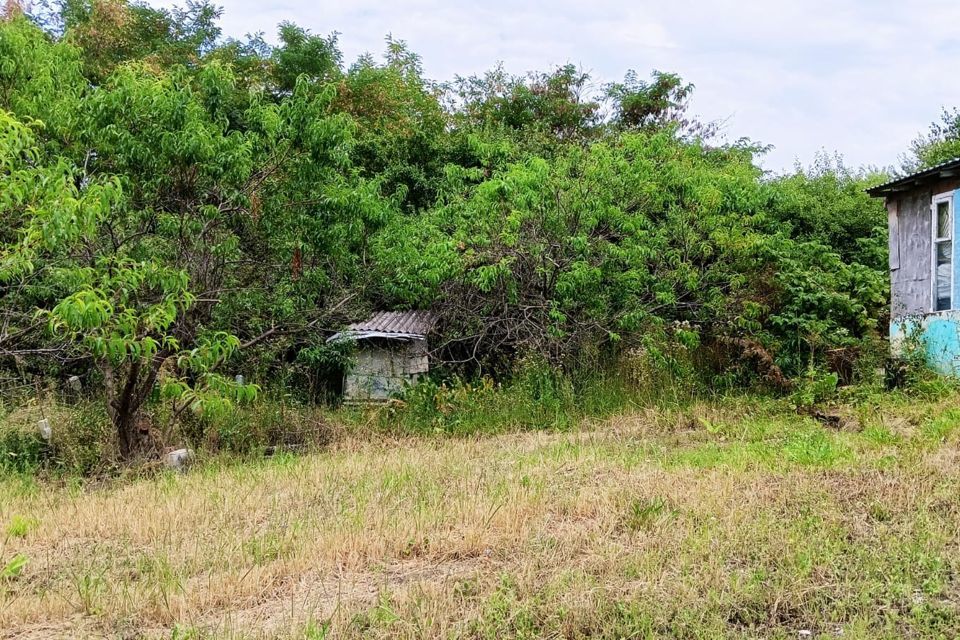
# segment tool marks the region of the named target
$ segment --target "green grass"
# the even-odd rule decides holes
[[[584,416],[555,426],[524,422],[521,417],[543,415],[503,397],[504,419],[486,429],[436,430],[401,421],[411,405],[323,414],[333,425],[325,447],[309,454],[204,453],[187,474],[156,472],[86,480],[82,476],[9,473],[0,482],[0,627],[34,635],[183,638],[469,637],[476,638],[794,638],[805,629],[822,638],[951,638],[960,626],[960,409],[960,395],[947,387],[927,393],[869,393],[819,406],[829,425],[796,409],[790,400],[743,396],[657,405],[610,391],[622,408],[605,419]],[[477,399],[461,389],[442,424],[476,425],[502,395],[525,391],[479,389]],[[249,411],[283,412],[301,426],[321,417],[273,407]]]

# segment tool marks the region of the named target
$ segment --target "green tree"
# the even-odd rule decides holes
[[[655,130],[670,126],[674,127],[683,135],[705,138],[710,137],[715,131],[715,125],[701,123],[687,118],[688,102],[694,88],[692,84],[686,83],[676,74],[654,71],[650,82],[640,80],[636,71],[630,70],[626,74],[622,82],[609,83],[604,88],[605,97],[611,104],[612,111],[611,120],[615,127],[630,130]]]
[[[49,145],[52,151],[67,152],[81,126],[78,120],[81,101],[90,89],[82,73],[83,62],[81,51],[63,42],[54,42],[22,15],[0,24],[0,107],[12,112],[23,121],[36,121],[44,132],[38,143]]]
[[[0,335],[0,353],[9,356],[18,356],[39,349],[23,341],[27,335],[39,328],[29,303],[35,299],[45,297],[41,290],[57,286],[62,274],[53,272],[59,265],[43,265],[43,273],[37,273],[41,256],[62,246],[74,244],[95,229],[118,197],[118,185],[111,181],[89,183],[81,190],[77,183],[78,170],[68,161],[60,160],[45,164],[31,127],[17,120],[11,113],[0,109],[0,210],[4,224],[0,228],[4,247],[0,256],[0,299],[2,307],[4,332]],[[46,287],[38,283],[42,276],[51,281]],[[46,352],[57,352],[57,347],[50,347]]]
[[[531,352],[559,367],[596,366],[632,347],[683,346],[721,369],[756,372],[781,382],[839,349],[855,351],[875,340],[887,298],[883,208],[862,190],[881,177],[822,158],[788,176],[770,177],[758,167],[756,146],[715,144],[712,126],[688,115],[692,86],[674,74],[655,72],[647,80],[630,70],[621,81],[598,87],[574,65],[513,77],[502,68],[440,86],[426,77],[418,55],[390,36],[382,60],[366,55],[346,67],[336,33],[321,37],[291,23],[281,24],[276,48],[256,34],[237,41],[220,37],[220,10],[208,2],[188,2],[184,8],[160,9],[129,0],[66,0],[55,14],[9,12],[0,24],[0,109],[5,114],[0,233],[3,244],[0,350],[44,375],[55,376],[59,366],[87,367],[102,388],[126,456],[142,449],[151,400],[162,394],[184,411],[250,395],[217,372],[231,366],[281,385],[288,373],[342,362],[343,354],[323,347],[326,332],[377,307],[433,307],[445,318],[444,354],[452,361],[484,362],[504,371]],[[951,155],[957,115],[949,113],[913,151],[919,165]]]
[[[378,63],[370,56],[364,56],[352,66],[338,84],[334,108],[350,115],[355,124],[354,164],[369,178],[380,180],[385,196],[398,199],[409,210],[425,209],[434,204],[446,154],[446,120],[434,85],[424,78],[419,57],[408,49],[405,43],[388,37],[384,63]]]
[[[119,67],[101,87],[84,95],[71,119],[76,128],[65,139],[67,150],[85,149],[83,165],[38,149],[32,142],[11,148],[29,159],[5,176],[15,187],[3,191],[14,195],[4,206],[16,243],[4,253],[4,278],[11,290],[23,290],[24,279],[39,271],[50,294],[38,302],[39,316],[46,319],[57,340],[94,361],[104,380],[108,407],[125,457],[134,456],[145,447],[141,409],[164,371],[168,390],[179,390],[182,401],[199,409],[230,391],[236,397],[248,397],[252,388],[229,384],[212,370],[238,346],[237,338],[209,326],[218,291],[231,283],[230,263],[239,258],[238,226],[248,204],[247,188],[254,179],[253,145],[246,135],[228,130],[216,97],[231,90],[232,78],[228,71],[213,64],[194,77],[185,73],[159,74],[142,67]],[[30,165],[42,168],[57,181],[46,180]]]
[[[513,76],[499,66],[482,76],[459,77],[446,86],[447,100],[451,106],[453,123],[457,130],[466,133],[503,133],[509,135],[520,148],[539,154],[549,153],[550,149],[561,143],[584,143],[595,137],[600,119],[600,102],[590,94],[590,75],[569,64],[545,73],[531,73],[526,76]]]
[[[499,364],[530,352],[561,366],[579,366],[659,335],[688,344],[704,344],[729,353],[724,366],[739,367],[748,351],[762,374],[784,379],[768,365],[781,364],[789,375],[804,369],[808,357],[822,358],[829,345],[848,345],[872,335],[876,311],[885,294],[883,272],[844,262],[840,254],[808,237],[792,238],[788,229],[767,213],[769,193],[749,147],[710,148],[676,138],[672,127],[651,133],[622,134],[615,141],[570,147],[552,160],[534,157],[511,164],[474,187],[451,188],[442,205],[422,219],[399,220],[378,238],[376,255],[388,295],[410,306],[434,306],[443,312],[449,343],[459,351],[450,357]]]
[[[185,6],[169,9],[156,9],[144,3],[125,0],[63,0],[60,15],[65,40],[77,46],[83,58],[85,75],[95,84],[100,84],[120,65],[126,62],[139,61],[156,68],[169,68],[177,64],[191,66],[198,65],[206,53],[213,49],[220,36],[220,29],[217,22],[222,13],[221,9],[208,0],[187,0]]]
[[[841,158],[820,154],[809,168],[798,167],[793,173],[776,178],[769,183],[771,198],[770,212],[772,217],[787,226],[790,236],[796,239],[815,241],[838,253],[845,262],[861,264],[882,272],[887,269],[887,243],[886,236],[887,212],[882,202],[867,195],[865,189],[887,179],[886,175],[864,170],[854,171],[844,165]]]
[[[927,133],[919,136],[911,143],[909,149],[902,159],[902,171],[909,173],[960,157],[960,109],[954,107],[951,109],[943,108],[939,121],[932,122]]]
[[[292,92],[301,76],[310,84],[322,84],[335,81],[341,76],[342,55],[338,47],[338,34],[334,33],[325,38],[311,34],[308,30],[302,28],[290,22],[283,22],[279,27],[280,46],[272,50],[272,72],[275,89],[284,94]]]

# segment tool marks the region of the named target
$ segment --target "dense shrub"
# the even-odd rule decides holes
[[[560,371],[542,359],[529,358],[516,364],[514,371],[499,382],[488,376],[470,379],[453,376],[445,380],[427,379],[407,389],[397,401],[370,410],[377,416],[380,428],[403,433],[439,433],[453,435],[491,434],[514,430],[560,430],[577,427],[586,420],[607,417],[639,403],[669,404],[689,402],[699,394],[709,395],[712,391],[700,381],[684,376],[677,367],[686,354],[676,354],[666,357],[652,351],[632,353],[615,366],[602,371],[589,370],[567,373]]]
[[[613,142],[572,149],[551,161],[537,157],[509,165],[476,187],[454,189],[438,207],[418,219],[399,219],[378,237],[375,256],[382,270],[384,286],[394,298],[414,306],[436,306],[444,314],[452,360],[475,360],[494,367],[528,353],[542,354],[552,365],[577,368],[592,354],[615,355],[642,342],[645,335],[664,334],[682,343],[755,344],[771,353],[774,363],[790,377],[804,370],[811,358],[823,363],[827,349],[859,346],[875,337],[878,318],[887,301],[886,274],[875,266],[848,261],[829,242],[845,246],[854,232],[829,234],[817,228],[801,232],[780,224],[784,214],[769,210],[778,185],[763,183],[749,148],[716,149],[678,139],[670,129],[656,132],[625,134]],[[742,361],[745,348],[738,349],[721,366]],[[796,176],[790,184],[794,192],[804,190]],[[876,218],[878,205],[869,202],[871,217]]]
[[[234,407],[224,411],[211,411],[200,415],[188,414],[176,423],[175,428],[163,437],[169,444],[185,445],[211,453],[226,452],[238,454],[271,453],[283,450],[292,451],[309,451],[327,445],[335,437],[336,429],[324,410],[294,402],[287,398],[268,394],[268,397],[250,406]],[[170,415],[158,407],[154,413],[158,422],[169,422]]]
[[[0,472],[7,473],[24,473],[36,471],[48,456],[48,446],[35,429],[29,429],[17,427],[10,425],[5,425],[0,428]]]
[[[0,34],[0,367],[53,380],[68,370],[96,382],[94,393],[46,454],[19,436],[8,436],[24,465],[47,463],[89,472],[184,439],[215,450],[252,451],[290,445],[288,423],[316,426],[292,401],[332,400],[351,354],[325,342],[330,333],[378,308],[433,308],[442,319],[433,359],[439,382],[417,386],[390,415],[411,428],[471,433],[491,419],[496,426],[564,427],[580,416],[622,404],[621,393],[672,385],[675,395],[754,384],[793,393],[809,370],[836,376],[840,386],[871,376],[883,351],[888,298],[884,208],[862,190],[883,177],[826,158],[786,176],[768,176],[759,165],[760,145],[717,141],[714,124],[696,121],[686,110],[693,86],[673,74],[654,72],[648,82],[630,70],[622,81],[599,87],[572,65],[516,77],[501,69],[440,85],[425,77],[418,56],[390,37],[382,60],[368,55],[346,66],[335,35],[320,36],[286,22],[277,45],[221,38],[218,9],[203,1],[173,12],[119,0],[105,12],[68,2],[52,21],[5,11]],[[954,147],[957,120],[950,111],[913,152],[925,165]],[[261,389],[273,400],[250,406]]]
[[[18,408],[0,418],[0,471],[9,472],[46,471],[52,473],[99,475],[108,473],[115,469],[119,461],[114,433],[109,419],[102,405],[98,402],[85,400],[68,405],[45,399],[42,403],[28,401]],[[46,420],[52,433],[49,441],[42,438],[38,426],[39,420]]]

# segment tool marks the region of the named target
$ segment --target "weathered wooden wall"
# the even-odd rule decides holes
[[[891,314],[894,318],[901,316],[928,313],[932,307],[932,219],[930,206],[933,194],[941,191],[925,188],[906,193],[895,199],[888,199],[888,210],[891,214],[890,233]]]

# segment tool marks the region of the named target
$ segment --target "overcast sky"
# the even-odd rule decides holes
[[[493,0],[470,2],[451,0],[340,0],[218,0],[225,9],[222,24],[226,35],[237,36],[260,31],[275,43],[277,23],[289,19],[319,34],[340,31],[340,44],[348,63],[365,51],[381,54],[386,33],[405,41],[422,57],[427,76],[440,81],[485,71],[501,60],[512,73],[546,69],[570,62],[590,72],[598,83],[618,79],[631,67],[643,76],[653,69],[675,72],[696,85],[692,111],[706,120],[726,120],[725,138],[746,137],[775,147],[763,164],[773,170],[790,169],[797,160],[808,165],[818,150],[838,151],[850,165],[892,165],[914,137],[937,118],[943,106],[960,105],[960,22],[960,3],[955,0],[702,0],[611,0],[535,2]],[[173,4],[166,0],[149,0],[156,6]]]

